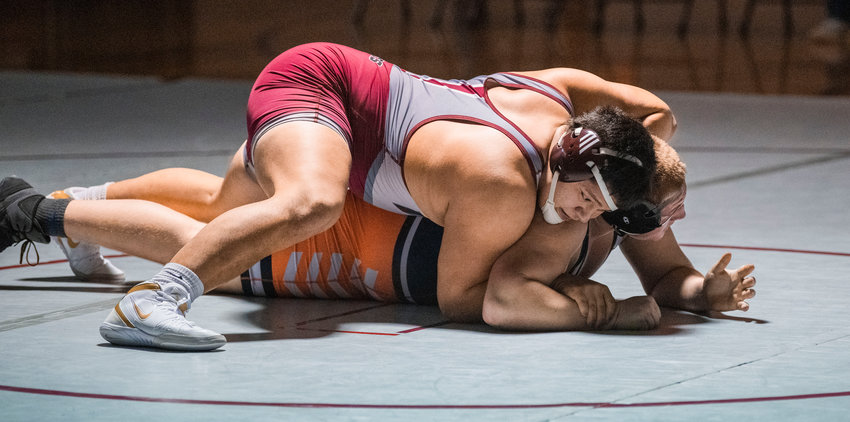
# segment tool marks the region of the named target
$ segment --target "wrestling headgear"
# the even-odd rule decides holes
[[[614,228],[617,233],[621,235],[630,234],[643,234],[648,233],[661,226],[661,210],[664,206],[651,204],[645,201],[641,201],[636,205],[631,208],[603,212],[602,216],[605,221]]]
[[[636,235],[648,233],[660,227],[670,219],[683,204],[680,204],[674,208],[669,210],[665,216],[664,209],[679,200],[683,200],[687,188],[683,186],[682,190],[676,195],[659,204],[656,205],[646,201],[640,201],[634,206],[628,209],[622,209],[604,212],[602,214],[603,219],[614,228],[617,233],[622,236],[627,234]]]
[[[550,224],[558,224],[564,221],[554,208],[554,194],[557,181],[568,182],[577,182],[587,180],[591,178],[595,179],[608,206],[612,211],[618,209],[612,198],[602,177],[599,168],[611,157],[631,162],[643,168],[642,162],[637,158],[631,155],[618,152],[601,146],[601,140],[595,131],[581,127],[577,127],[565,132],[550,153],[549,164],[553,173],[553,177],[547,201],[542,208],[543,215],[546,222]]]

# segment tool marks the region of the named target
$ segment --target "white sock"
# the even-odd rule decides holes
[[[199,278],[193,271],[186,267],[176,263],[168,263],[150,280],[157,283],[162,287],[164,291],[168,291],[169,285],[179,285],[188,295],[188,303],[192,302],[198,297],[202,295],[204,291],[204,287],[202,282]]]
[[[106,199],[107,191],[108,186],[114,182],[108,182],[103,184],[87,187],[73,187],[66,189],[72,197],[79,200],[102,200]]]

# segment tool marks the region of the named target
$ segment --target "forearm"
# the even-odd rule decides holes
[[[585,319],[581,314],[576,302],[550,287],[542,283],[534,281],[526,281],[519,283],[509,292],[498,294],[489,291],[485,297],[483,312],[484,321],[490,325],[498,328],[514,330],[568,331],[589,329]]]
[[[706,298],[703,291],[704,279],[703,275],[692,268],[684,267],[678,267],[665,274],[652,289],[649,293],[656,301],[660,306],[684,310],[692,312],[702,312],[708,309]]]

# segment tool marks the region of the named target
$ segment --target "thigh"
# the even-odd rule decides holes
[[[230,161],[225,177],[221,181],[209,204],[211,218],[229,210],[244,205],[260,201],[268,198],[265,192],[261,189],[254,176],[248,172],[245,165],[244,158],[244,154],[245,144],[243,144]]]
[[[289,194],[342,203],[346,194],[352,161],[348,143],[338,132],[324,125],[306,121],[293,121],[275,127],[263,135],[253,148],[254,175],[259,186],[268,197],[280,196]]]

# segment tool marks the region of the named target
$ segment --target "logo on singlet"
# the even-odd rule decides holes
[[[375,63],[379,66],[383,66],[384,60],[376,56],[372,55],[370,55],[369,60],[373,61]]]

